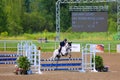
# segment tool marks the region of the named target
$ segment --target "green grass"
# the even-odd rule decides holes
[[[81,45],[81,47],[83,47],[87,44],[103,44],[104,46],[104,48],[105,52],[109,52],[109,45],[110,47],[110,52],[116,52],[116,47],[118,43],[119,45],[120,41],[106,41],[108,40],[104,41],[85,41],[81,40],[83,41],[73,41],[71,42],[76,43]],[[41,47],[43,53],[44,52],[54,52],[52,51],[56,48],[58,48],[59,44],[60,43],[56,43],[52,41],[53,42],[50,41],[46,43],[42,42],[44,43],[39,43],[35,41],[33,41],[34,45],[35,43],[37,47]]]
[[[55,43],[54,38],[55,40],[56,33],[48,32],[45,32],[41,33],[29,34],[25,34],[18,36],[12,36],[8,37],[10,36],[5,37],[1,36],[3,37],[0,36],[0,39],[4,42],[0,42],[0,51],[8,50],[11,51],[15,51],[18,49],[16,48],[18,43],[19,42],[22,40],[32,40],[34,44],[38,47],[41,47],[42,48],[42,52],[54,52],[52,51],[56,48],[58,48],[59,43]],[[115,52],[116,50],[116,45],[120,43],[120,41],[118,40],[114,40],[114,35],[115,37],[116,33],[98,32],[90,32],[92,33],[85,32],[79,33],[81,32],[77,33],[79,32],[68,32],[66,33],[60,33],[60,39],[63,40],[65,38],[69,39],[68,40],[81,45],[81,47],[86,45],[87,44],[104,44],[105,50],[105,52],[109,52],[109,51],[108,47],[110,43],[111,47],[111,51],[110,52]],[[48,43],[42,42],[43,43],[38,42],[38,39],[43,38],[47,37],[48,40],[51,40],[47,42]],[[3,40],[9,40],[4,44],[5,41]],[[8,41],[10,40],[18,40],[16,41]],[[2,48],[5,46],[6,46],[6,49]]]
[[[93,40],[114,40],[114,38],[115,38],[117,33],[103,32],[61,32],[60,34],[60,38],[62,41],[65,37],[66,38],[70,40],[88,40],[86,41]],[[41,32],[43,33],[39,33],[27,34],[27,33],[17,36],[7,36],[3,37],[5,36],[0,36],[0,39],[3,40],[37,40],[41,38],[46,38],[50,40],[54,40],[56,36],[56,32]]]
[[[120,41],[74,41],[76,42],[72,41],[74,43],[80,44],[81,46],[81,48],[85,46],[87,44],[103,44],[104,46],[104,48],[105,52],[109,52],[109,44],[110,46],[110,52],[116,52],[116,45],[120,43]],[[58,41],[56,44],[54,41],[49,41],[46,43],[44,42],[40,43],[36,40],[31,41],[38,47],[41,47],[41,51],[44,52],[53,52],[56,47],[57,49],[59,45]],[[13,41],[11,44],[11,41],[10,41],[6,43],[6,49],[2,48],[5,46],[1,43],[0,44],[0,51],[5,51],[3,50],[12,51],[17,51],[17,44],[18,42]]]

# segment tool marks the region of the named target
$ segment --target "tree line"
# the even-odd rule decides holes
[[[55,4],[57,0],[0,0],[0,33],[4,33],[4,32],[9,35],[18,35],[26,33],[34,33],[46,31],[53,32],[55,32],[56,28],[56,15],[55,10],[56,12],[56,8]],[[106,3],[98,4],[100,3],[94,4],[85,3],[87,4],[78,3],[80,4],[61,4],[61,16],[60,14],[61,22],[61,31],[66,31],[70,29],[71,29],[71,12],[69,10],[69,6],[72,5],[105,5],[109,5],[109,9],[108,11],[109,17],[108,22],[109,26],[108,31],[111,32],[115,32],[117,31],[116,22],[116,3]]]

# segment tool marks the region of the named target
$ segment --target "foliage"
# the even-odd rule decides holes
[[[101,72],[102,71],[104,67],[103,62],[103,60],[101,56],[96,55],[95,58],[95,66],[96,70]],[[92,63],[94,61],[93,57],[92,59]]]
[[[92,41],[97,40],[95,41],[99,40],[97,41],[104,40],[118,40],[118,38],[117,33],[113,32],[109,33],[111,32],[96,32],[92,33],[88,32],[61,32],[60,35],[60,40],[64,40],[62,39],[67,38],[69,40],[80,41],[78,40],[86,41],[84,40],[88,41]],[[15,36],[7,36],[7,38],[1,35],[0,38],[2,40],[6,40],[4,39],[11,40],[37,40],[41,38],[47,38],[49,40],[55,40],[56,34],[55,32],[50,32],[42,31],[44,32],[32,33],[34,34],[25,33],[18,36],[13,35]]]
[[[117,25],[115,21],[114,22],[113,18],[110,18],[108,21],[109,26],[108,30],[110,31],[108,32],[117,32]]]
[[[23,33],[31,33],[42,32],[43,29],[44,31],[44,25],[45,21],[43,17],[41,16],[37,16],[40,14],[36,12],[31,12],[31,14],[27,13],[25,13],[23,18],[22,25],[24,27],[23,31],[25,32]]]
[[[30,63],[27,57],[23,56],[20,56],[18,60],[17,61],[18,67],[21,68],[26,71],[30,69]]]
[[[71,26],[71,19],[70,15],[71,17],[71,12],[69,10],[69,5],[65,4],[67,5],[62,5],[61,8],[61,16],[60,14],[61,18],[60,16],[61,20],[60,18],[61,22],[60,20],[61,24],[61,26],[60,24],[61,28],[61,31],[64,32],[70,28]]]
[[[0,0],[0,33],[6,31],[7,31],[7,13],[5,13],[5,7],[4,0]]]
[[[23,31],[22,27],[15,22],[13,21],[12,21],[7,25],[9,25],[8,30],[11,36],[12,35],[16,35],[14,36],[20,35]]]
[[[56,18],[55,11],[56,6],[55,4],[57,0],[0,0],[0,33],[6,31],[8,32],[8,35],[13,35],[15,36],[20,35],[26,33],[33,33],[44,32],[42,31],[47,30],[49,32],[55,32],[56,28],[55,29],[56,23]],[[69,10],[69,6],[74,5],[84,5],[82,6],[91,5],[107,5],[109,6],[109,10],[108,12],[109,16],[108,21],[109,26],[108,29],[110,33],[113,32],[117,32],[117,28],[116,23],[117,22],[116,18],[116,3],[112,2],[114,3],[98,3],[92,4],[88,3],[72,4],[62,4],[60,5],[61,9],[60,8],[61,13],[60,15],[61,21],[60,26],[61,24],[61,30],[62,32],[69,31],[70,33],[71,23],[71,12]],[[78,36],[80,39],[81,37],[83,38],[88,36],[83,36],[87,33],[83,33],[83,34]]]
[[[4,31],[6,32],[1,32],[1,36],[3,37],[7,37],[8,36],[8,32]]]

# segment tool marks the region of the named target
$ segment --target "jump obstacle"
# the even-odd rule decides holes
[[[18,56],[17,54],[0,54],[0,64],[16,64],[16,60]]]
[[[27,56],[30,61],[32,65],[32,67],[36,67],[34,68],[38,70],[37,72],[39,73],[43,73],[40,71],[47,71],[62,70],[76,70],[80,72],[85,72],[89,70],[89,71],[93,71],[96,72],[95,67],[95,62],[92,62],[92,56],[94,60],[95,58],[95,49],[94,47],[91,51],[90,45],[91,47],[91,44],[85,44],[87,45],[83,48],[82,49],[82,57],[80,58],[63,58],[59,59],[59,63],[57,63],[56,64],[57,60],[45,59],[41,59],[41,51],[39,50],[37,50],[36,46],[31,42],[21,42],[18,46],[18,54]],[[54,64],[53,61],[55,62]]]
[[[95,56],[95,52],[94,48],[93,50],[90,50],[90,44],[88,44],[83,48],[82,49],[82,58],[63,58],[59,59],[59,63],[56,63],[58,60],[56,60],[58,59],[54,60],[55,63],[51,63],[53,62],[53,60],[49,59],[41,59],[41,51],[36,49],[38,48],[30,41],[20,41],[22,42],[18,43],[17,50],[18,48],[17,53],[17,55],[13,55],[13,56],[17,58],[4,58],[2,60],[0,56],[0,60],[0,61],[4,60],[8,60],[8,61],[12,59],[15,62],[12,64],[16,64],[15,60],[18,58],[16,57],[23,55],[23,56],[27,56],[31,64],[31,69],[33,73],[37,73],[41,74],[43,70],[44,71],[49,71],[64,70],[73,70],[81,72],[86,72],[87,70],[96,72],[95,67],[95,62],[92,62],[92,57]],[[8,57],[12,56],[10,55],[6,55]],[[5,55],[0,55],[1,56],[5,56]]]

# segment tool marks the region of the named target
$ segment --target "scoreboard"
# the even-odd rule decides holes
[[[108,18],[108,13],[106,12],[72,12],[72,30],[75,32],[106,32],[108,29],[108,20],[107,22]]]

